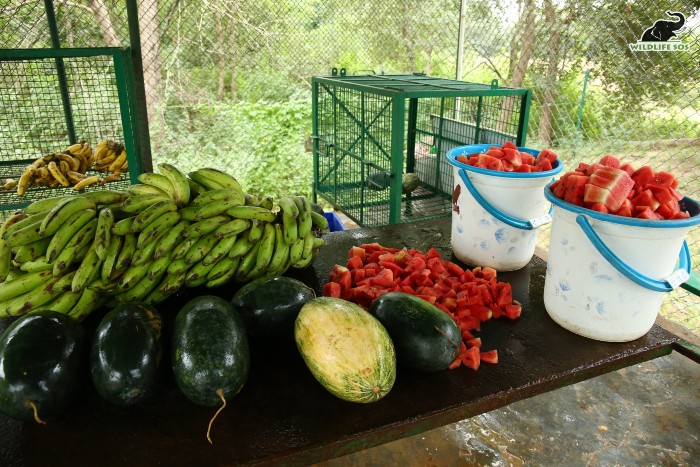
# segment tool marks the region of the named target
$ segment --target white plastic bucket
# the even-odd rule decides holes
[[[554,207],[544,291],[544,305],[550,317],[563,327],[577,334],[597,340],[612,342],[624,342],[634,340],[646,334],[653,326],[665,294],[687,280],[690,272],[690,253],[684,239],[691,227],[700,223],[700,209],[695,201],[685,197],[679,205],[690,214],[691,218],[676,220],[648,220],[604,214],[574,205],[554,196],[548,185],[544,194]],[[675,270],[677,260],[680,268]]]
[[[550,171],[536,172],[503,172],[474,167],[456,160],[457,156],[486,152],[492,145],[472,145],[451,149],[447,155],[448,162],[454,167],[454,181],[451,238],[452,249],[457,258],[471,266],[488,266],[500,271],[510,271],[522,268],[532,259],[537,242],[537,237],[541,226],[551,221],[551,215],[546,213],[549,204],[543,193],[544,188],[564,166],[558,159]],[[517,148],[522,152],[538,155],[539,151],[527,148]]]

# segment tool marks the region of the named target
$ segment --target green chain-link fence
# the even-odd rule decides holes
[[[308,139],[311,129],[311,76],[327,75],[332,67],[345,67],[349,74],[422,72],[434,76],[489,84],[494,77],[502,84],[534,90],[528,137],[530,147],[552,147],[571,169],[578,161],[593,162],[609,152],[637,166],[644,164],[676,174],[682,193],[700,200],[700,86],[697,80],[700,63],[700,1],[496,0],[393,0],[389,1],[329,0],[141,0],[139,6],[142,53],[154,163],[167,158],[183,166],[213,165],[234,171],[251,190],[269,193],[310,192],[312,165]],[[126,10],[123,0],[54,0],[63,47],[127,46],[129,39]],[[34,48],[51,46],[41,1],[0,0],[0,39],[3,48]],[[700,320],[700,301],[681,290],[670,294],[663,312],[697,331]],[[632,51],[643,33],[661,19],[655,34],[680,40],[682,51]],[[696,271],[700,260],[700,233],[697,228],[689,239]]]

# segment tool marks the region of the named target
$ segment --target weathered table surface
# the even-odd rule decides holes
[[[521,271],[499,274],[499,280],[511,282],[515,298],[523,304],[523,314],[518,320],[498,319],[484,323],[481,334],[484,349],[498,349],[500,362],[496,365],[482,364],[478,371],[463,368],[435,373],[418,373],[399,366],[395,386],[385,399],[368,405],[345,402],[334,397],[316,382],[300,358],[292,339],[252,344],[251,374],[243,390],[216,419],[212,430],[213,446],[206,441],[206,427],[215,410],[190,403],[177,389],[166,366],[162,391],[147,404],[128,408],[109,405],[96,394],[89,383],[67,415],[45,426],[17,422],[0,415],[0,465],[174,465],[306,464],[350,453],[477,415],[522,399],[670,353],[677,337],[656,326],[646,336],[629,343],[602,343],[574,335],[558,326],[547,314],[542,301],[545,262],[536,257]],[[446,218],[410,224],[332,233],[312,268],[295,274],[319,292],[334,263],[345,263],[350,246],[375,241],[390,247],[437,248],[446,257],[451,257],[449,242],[450,219]],[[186,291],[159,307],[168,324],[184,300],[201,291]],[[89,331],[94,329],[102,313],[97,313],[84,322]],[[234,290],[221,288],[213,293],[228,298]]]

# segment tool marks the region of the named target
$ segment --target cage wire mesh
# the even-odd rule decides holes
[[[422,72],[433,76],[455,78],[460,21],[460,0],[321,1],[181,0],[141,0],[138,5],[154,159],[175,158],[240,170],[283,151],[292,155],[272,161],[283,166],[312,158],[300,142],[310,134],[310,76],[328,75],[331,66],[346,67],[349,74]],[[683,194],[700,199],[700,88],[697,77],[700,49],[698,0],[658,2],[650,0],[603,2],[584,0],[469,0],[465,2],[463,60],[460,79],[488,84],[495,77],[504,85],[533,89],[533,100],[527,141],[530,147],[552,147],[571,169],[578,161],[591,162],[610,152],[637,166],[649,164],[656,170],[668,170],[678,177]],[[55,1],[63,46],[126,45],[128,37],[124,2],[116,0]],[[0,35],[4,47],[38,47],[50,45],[41,2],[0,1]],[[683,27],[673,31],[688,50],[677,52],[633,52],[629,46],[657,21],[680,21],[665,12],[679,12],[685,17]],[[699,332],[700,301],[680,289],[669,295],[663,313]],[[278,139],[271,147],[264,144],[279,130],[258,138],[266,127],[243,123],[254,119],[287,117],[295,112],[305,113],[293,129],[285,128],[285,135],[295,143],[282,148]],[[310,162],[283,172],[303,180],[295,186],[289,179],[279,179],[277,185],[309,187],[313,175]],[[700,232],[695,228],[688,238],[696,269],[700,263]],[[272,116],[259,106],[262,101],[280,112]],[[259,176],[248,181],[259,184]]]

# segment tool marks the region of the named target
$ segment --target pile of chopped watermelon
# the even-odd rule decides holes
[[[465,269],[450,261],[442,259],[440,254],[432,247],[426,254],[416,249],[399,249],[383,247],[376,242],[351,248],[346,266],[335,265],[330,274],[330,281],[323,286],[323,295],[352,301],[367,309],[375,299],[386,293],[396,291],[415,295],[433,304],[453,318],[461,330],[463,341],[462,348],[452,367],[463,364],[477,370],[480,361],[495,363],[499,360],[496,350],[481,352],[481,339],[473,336],[472,331],[479,331],[481,322],[503,316],[512,319],[519,317],[522,309],[521,304],[513,300],[511,284],[496,280],[496,270],[489,267]]]
[[[539,172],[552,170],[554,163],[557,159],[557,155],[553,152],[547,149],[542,150],[536,157],[529,153],[519,151],[517,147],[511,142],[506,142],[500,147],[492,145],[486,153],[478,153],[467,155],[460,155],[456,157],[456,160],[465,164],[476,167],[499,171],[514,172]]]
[[[576,170],[565,174],[550,187],[554,195],[570,203],[597,211],[622,216],[646,219],[663,220],[688,218],[690,214],[680,209],[679,202],[684,197],[676,190],[679,181],[671,174],[664,171],[654,172],[650,166],[646,165],[636,169],[629,163],[621,164],[619,159],[608,153],[597,163],[590,164],[580,163]]]

